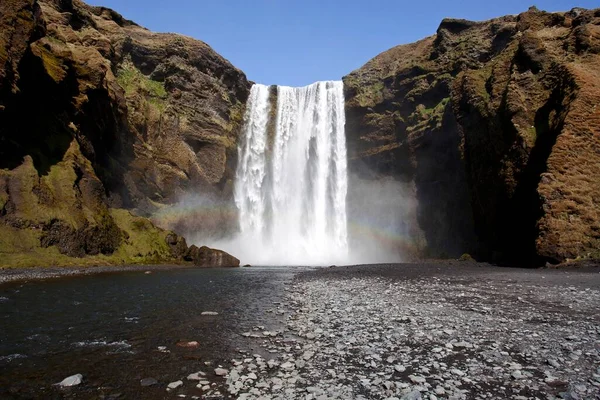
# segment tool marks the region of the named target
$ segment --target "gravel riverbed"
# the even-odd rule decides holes
[[[491,267],[443,268],[412,268],[408,266],[338,268],[302,274],[287,285],[285,302],[274,305],[273,311],[285,319],[285,328],[275,332],[261,326],[239,334],[245,338],[255,340],[263,355],[241,350],[239,356],[215,370],[207,368],[191,379],[197,378],[204,397],[229,397],[243,399],[511,399],[600,399],[600,274],[595,270],[586,272],[570,271],[496,269]]]
[[[4,307],[5,331],[0,330],[0,369],[0,397],[10,399],[41,398],[87,399],[176,399],[378,399],[431,400],[442,399],[600,399],[600,268],[552,270],[513,269],[466,262],[432,262],[428,263],[321,268],[265,267],[219,270],[170,267],[122,267],[123,273],[36,281],[45,277],[120,270],[112,268],[84,269],[30,270],[17,274],[0,274],[19,281],[0,286],[0,306]],[[55,385],[62,381],[76,385]]]

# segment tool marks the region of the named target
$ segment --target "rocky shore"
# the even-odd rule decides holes
[[[259,325],[249,332],[240,332],[241,340],[249,340],[262,349],[259,354],[244,350],[227,365],[211,366],[172,385],[168,391],[181,397],[257,399],[430,399],[600,399],[600,270],[570,271],[504,269],[478,264],[426,264],[334,268],[299,274],[286,288],[286,302],[274,305],[272,312],[285,319],[285,328],[275,331]]]
[[[165,270],[174,269],[193,268],[193,266],[188,264],[183,264],[179,265],[149,265],[95,266],[78,268],[74,267],[51,267],[29,268],[4,268],[0,269],[0,284],[19,281],[27,281],[75,276],[100,274],[105,273],[130,272],[145,272],[150,273],[157,270]]]

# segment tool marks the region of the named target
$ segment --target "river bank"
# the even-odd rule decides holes
[[[30,281],[111,273],[128,272],[138,272],[189,269],[199,268],[190,263],[168,265],[160,264],[136,265],[123,265],[76,267],[37,267],[15,268],[0,268],[0,284],[12,282]],[[469,262],[450,260],[434,260],[429,262],[400,264],[388,264],[392,269],[387,270],[396,273],[396,267],[401,266],[404,277],[415,276],[422,276],[434,273],[440,273],[451,274],[463,268],[476,268],[480,271],[494,271],[498,273],[503,271],[509,275],[517,271],[559,271],[558,276],[562,273],[577,272],[589,272],[600,271],[600,261],[589,261],[566,263],[552,268],[536,269],[504,268],[485,263]],[[382,269],[377,269],[377,265],[357,265],[343,267],[333,266],[328,269],[321,269],[325,271],[330,270],[330,273],[339,274],[341,268],[345,268],[344,273],[357,273],[362,274],[366,271],[377,271],[381,273]],[[328,272],[322,272],[326,277]],[[555,272],[550,276],[557,276]],[[534,277],[538,272],[533,272]]]
[[[40,267],[18,268],[0,268],[0,284],[13,282],[52,279],[66,277],[82,276],[107,273],[130,272],[137,272],[184,269],[195,267],[191,264],[176,264],[174,265],[132,265],[110,266],[69,267]]]

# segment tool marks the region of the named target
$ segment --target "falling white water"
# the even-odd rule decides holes
[[[327,81],[300,88],[278,86],[276,90],[277,104],[270,104],[270,87],[256,84],[252,87],[244,122],[244,130],[239,147],[239,161],[236,175],[235,198],[239,211],[240,243],[235,250],[243,263],[270,265],[321,265],[346,262],[348,254],[346,209],[347,171],[343,83]]]

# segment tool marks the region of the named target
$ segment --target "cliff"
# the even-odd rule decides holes
[[[513,263],[561,262],[567,259],[600,257],[600,251],[600,114],[600,10],[575,9],[565,13],[548,13],[532,8],[524,13],[483,22],[447,19],[441,23],[436,35],[412,44],[399,46],[381,54],[344,78],[347,105],[347,129],[350,170],[364,179],[375,180],[390,177],[409,185],[418,205],[412,228],[422,233],[426,243],[419,246],[422,253],[435,256],[454,255],[469,251],[484,259]]]
[[[8,0],[0,3],[0,245],[1,265],[116,263],[163,261],[180,257],[182,240],[155,226],[145,218],[134,216],[122,208],[133,209],[138,215],[147,215],[178,200],[187,191],[201,191],[226,198],[230,195],[237,134],[249,88],[245,75],[202,42],[178,35],[152,33],[108,9],[89,6],[77,0]]]
[[[426,257],[458,256],[467,251],[481,259],[529,265],[600,256],[600,111],[600,11],[577,9],[564,13],[547,13],[533,8],[524,13],[483,22],[445,19],[434,36],[388,50],[345,77],[346,123],[350,173],[349,206],[351,217],[359,217],[355,244],[368,239],[363,226],[374,221],[381,230],[373,234],[415,256]],[[181,232],[231,231],[232,184],[237,142],[250,85],[244,74],[202,42],[179,35],[152,33],[106,8],[89,6],[77,0],[4,0],[0,6],[0,265],[67,264],[150,262],[190,258],[184,239],[160,227]],[[200,193],[210,204],[185,205],[186,194]],[[197,211],[210,206],[210,214]]]

